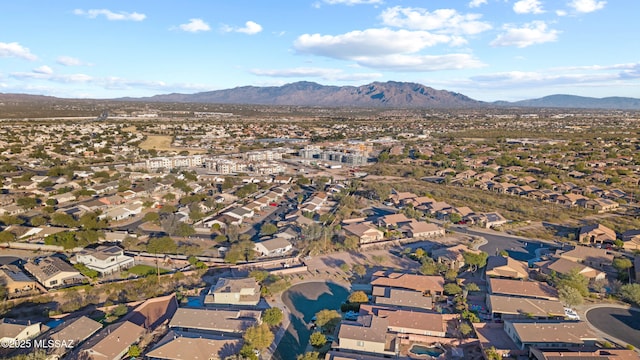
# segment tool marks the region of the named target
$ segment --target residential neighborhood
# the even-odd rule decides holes
[[[637,203],[640,173],[632,120],[623,128],[607,127],[608,121],[626,121],[638,115],[607,112],[567,114],[551,109],[535,121],[521,113],[463,111],[428,115],[407,109],[393,114],[357,113],[353,124],[325,118],[320,109],[302,109],[265,125],[260,116],[282,117],[281,109],[227,109],[221,112],[151,109],[133,111],[121,106],[105,121],[3,119],[0,140],[2,188],[0,195],[0,265],[2,357],[9,359],[186,359],[446,359],[551,358],[588,354],[589,358],[638,358],[639,278],[640,211]],[[394,126],[381,125],[385,115]],[[608,135],[593,129],[603,125]]]

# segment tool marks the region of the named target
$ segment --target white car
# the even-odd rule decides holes
[[[565,308],[564,310],[565,316],[566,317],[571,320],[580,320],[580,318],[578,314],[574,310],[569,308]]]

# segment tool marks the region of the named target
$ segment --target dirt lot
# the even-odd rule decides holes
[[[173,139],[171,136],[163,135],[147,135],[146,140],[139,144],[139,148],[146,150],[150,150],[154,149],[160,151],[176,151],[178,152],[186,150],[191,154],[206,153],[206,150],[192,149],[178,148],[172,146]]]

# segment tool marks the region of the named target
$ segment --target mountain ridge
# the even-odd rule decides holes
[[[323,85],[313,82],[301,81],[278,86],[242,86],[229,89],[217,90],[189,94],[179,93],[161,94],[148,97],[130,97],[106,99],[66,99],[43,95],[9,94],[0,93],[0,101],[16,102],[31,101],[80,100],[109,101],[126,101],[229,104],[250,105],[277,105],[323,107],[424,108],[473,108],[496,107],[545,108],[626,110],[640,110],[640,99],[627,97],[610,97],[598,98],[564,94],[556,94],[534,99],[530,99],[511,102],[503,101],[487,102],[475,100],[463,94],[444,90],[437,90],[419,83],[394,81],[378,82],[357,86],[339,86]]]

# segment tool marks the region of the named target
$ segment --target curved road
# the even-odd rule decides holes
[[[290,324],[286,332],[278,345],[277,349],[272,359],[283,360],[295,359],[300,354],[304,353],[308,344],[311,331],[308,326],[313,316],[319,311],[325,309],[332,309],[339,310],[340,304],[344,302],[348,296],[349,290],[341,285],[333,282],[308,282],[295,285],[283,293],[282,300],[291,313]]]
[[[640,348],[640,310],[628,308],[603,306],[601,307],[595,307],[587,310],[586,314],[586,318],[591,325],[605,334],[630,344],[637,348]]]

